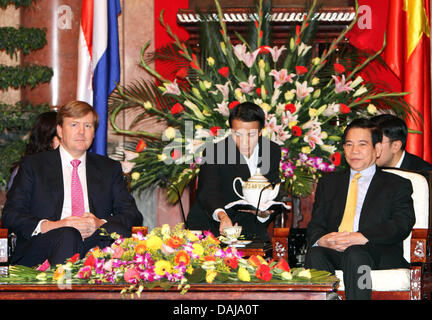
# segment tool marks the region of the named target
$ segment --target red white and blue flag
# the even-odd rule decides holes
[[[82,0],[81,18],[78,51],[78,68],[77,91],[77,100],[84,101],[88,103],[94,107],[98,114],[100,119],[98,129],[97,129],[91,151],[102,155],[106,155],[108,121],[108,97],[120,80],[120,66],[118,32],[118,16],[121,12],[120,0]]]

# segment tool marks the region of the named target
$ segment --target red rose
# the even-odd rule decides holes
[[[218,136],[219,132],[221,128],[220,126],[214,126],[210,128],[210,134],[214,136]]]
[[[185,68],[180,68],[182,69],[178,70],[175,76],[176,76],[176,78],[184,79],[186,78],[188,74],[188,70]]]
[[[306,67],[302,66],[296,66],[296,72],[299,76],[300,75],[304,74],[308,72],[308,69]]]
[[[223,67],[219,69],[218,72],[220,75],[226,78],[228,77],[229,73],[229,68],[227,67]]]
[[[270,52],[269,50],[270,48],[271,47],[267,46],[263,45],[265,46],[260,46],[259,49],[260,49],[259,53],[264,54],[266,54]]]
[[[286,104],[285,107],[285,111],[289,111],[290,113],[294,113],[296,110],[296,108],[294,104],[290,103],[291,104]]]
[[[261,280],[268,281],[270,281],[272,277],[272,272],[271,274],[269,266],[265,264],[260,264],[262,265],[259,265],[256,271],[256,277]]]
[[[339,166],[341,162],[341,154],[338,152],[336,152],[332,154],[330,158],[331,162],[336,166]]]
[[[234,257],[228,257],[224,258],[224,260],[225,264],[231,268],[232,269],[236,269],[238,265],[238,259]]]
[[[351,112],[351,109],[346,105],[342,103],[340,105],[340,112],[344,114],[347,114]]]
[[[80,257],[80,255],[81,254],[77,253],[76,254],[72,256],[72,257],[67,260],[67,262],[69,262],[74,263],[78,261]]]
[[[176,103],[171,109],[171,113],[174,115],[182,112],[185,110],[183,106],[179,103]]]
[[[261,87],[258,87],[256,90],[257,95],[260,96],[261,96],[262,92]],[[267,90],[265,88],[264,91],[265,89],[265,94],[267,94]]]
[[[142,138],[138,143],[136,147],[136,152],[139,153],[143,151],[147,146],[145,141]]]
[[[345,71],[345,67],[342,65],[338,63],[334,63],[334,68],[335,72],[340,73],[344,73]]]
[[[229,109],[233,109],[235,107],[239,104],[240,104],[240,102],[235,100],[236,101],[233,101],[228,105]]]
[[[298,126],[293,126],[292,129],[292,133],[293,135],[299,137],[297,136],[301,136],[302,132],[301,128]]]
[[[289,272],[290,270],[289,264],[288,263],[285,259],[281,258],[276,265],[273,266],[273,269],[278,269]]]

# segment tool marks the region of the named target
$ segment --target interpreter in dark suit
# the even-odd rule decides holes
[[[415,217],[411,195],[413,189],[410,181],[394,174],[382,171],[375,163],[382,150],[382,133],[369,119],[356,119],[346,128],[343,138],[345,158],[351,169],[325,174],[318,182],[311,220],[307,228],[308,249],[305,262],[305,267],[329,271],[333,273],[337,270],[343,270],[346,299],[371,299],[371,286],[364,285],[371,282],[369,270],[407,267],[408,263],[403,257],[403,241],[410,233],[415,222]],[[361,173],[359,179],[357,173]]]
[[[254,103],[245,102],[236,106],[230,111],[229,122],[232,134],[216,144],[212,143],[205,150],[203,156],[205,163],[201,165],[198,180],[197,196],[188,215],[187,224],[189,229],[210,230],[217,236],[225,228],[237,224],[242,226],[242,233],[247,239],[255,236],[260,239],[266,241],[270,240],[266,230],[268,225],[277,213],[275,209],[271,215],[264,213],[262,217],[246,212],[239,212],[234,208],[224,209],[225,205],[241,199],[233,191],[233,182],[236,177],[241,177],[244,182],[255,174],[257,169],[271,182],[279,182],[279,164],[281,156],[281,151],[279,145],[262,136],[262,130],[265,124],[265,115],[262,109]],[[241,190],[240,182],[237,188]]]
[[[396,116],[389,114],[382,114],[371,118],[371,120],[377,124],[383,133],[382,148],[382,153],[377,160],[377,165],[381,167],[392,167],[420,171],[432,170],[432,164],[429,163],[417,156],[409,153],[405,150],[407,141],[408,129],[406,123],[401,119]]]
[[[62,263],[77,252],[84,256],[87,251],[95,246],[105,247],[111,243],[112,239],[100,235],[98,228],[103,227],[109,232],[117,232],[125,237],[130,236],[132,226],[142,224],[142,216],[126,186],[120,164],[108,158],[86,151],[92,143],[98,123],[98,116],[95,110],[85,102],[73,101],[62,107],[57,115],[57,132],[60,139],[60,145],[56,150],[38,153],[26,157],[21,164],[12,186],[8,193],[2,216],[3,225],[17,235],[16,247],[11,258],[11,263],[32,266],[43,263],[47,258],[51,265]]]

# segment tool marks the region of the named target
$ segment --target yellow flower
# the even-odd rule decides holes
[[[161,234],[165,236],[169,236],[171,232],[170,230],[170,226],[167,224],[163,224],[161,228]]]
[[[155,268],[154,270],[156,274],[160,276],[163,276],[167,273],[165,272],[171,273],[172,271],[172,266],[170,262],[166,260],[160,260],[155,263]]]
[[[57,281],[61,281],[64,278],[65,274],[65,268],[64,270],[63,266],[59,266],[56,270],[53,276],[53,280]]]
[[[260,106],[264,111],[269,112],[271,110],[271,106],[270,105],[266,103],[262,103]]]
[[[210,89],[212,85],[212,82],[206,81],[207,80],[203,81],[204,86],[206,89]]]
[[[246,282],[249,282],[250,280],[250,275],[248,271],[243,267],[239,267],[238,270],[238,275],[237,273],[239,280]]]
[[[292,127],[297,125],[298,123],[298,121],[296,120],[294,120],[288,123],[288,126],[291,130]]]
[[[189,241],[194,242],[199,240],[199,239],[196,234],[192,232],[189,230],[187,230],[186,237],[187,237]]]
[[[322,131],[320,135],[321,139],[325,139],[324,140],[328,138],[328,136],[327,132],[323,131]]]
[[[226,55],[226,47],[224,42],[220,42],[220,46],[224,54]]]
[[[213,66],[215,63],[215,62],[214,58],[210,57],[208,57],[207,60],[207,62],[209,66]]]
[[[258,63],[259,68],[264,69],[265,67],[265,61],[262,59],[260,59]]]
[[[376,106],[372,104],[369,104],[367,107],[368,114],[369,113],[373,115],[376,114],[377,110]]]
[[[150,101],[148,101],[143,104],[145,105],[143,105],[146,110],[148,110],[152,108],[153,107]]]
[[[165,129],[164,134],[168,139],[172,139],[175,138],[176,134],[176,130],[172,127],[167,127],[169,128]]]
[[[157,250],[161,248],[163,243],[162,239],[161,239],[157,236],[150,236],[147,240],[147,248],[151,250]]]
[[[318,57],[317,57],[313,59],[312,58],[312,62],[314,65],[318,65],[321,61],[322,60]]]
[[[166,155],[164,154],[160,154],[158,155],[157,156],[159,161],[163,161],[166,160]]]
[[[216,277],[217,276],[217,272],[214,270],[207,270],[206,275],[206,282],[208,283],[212,283]]]
[[[312,86],[313,85],[315,85],[319,84],[320,80],[318,77],[314,77],[311,81]]]
[[[301,152],[305,154],[309,154],[311,152],[311,148],[308,146],[304,146],[303,148],[302,146]]]
[[[140,176],[140,173],[138,172],[133,172],[131,175],[132,180],[138,180]]]
[[[289,272],[285,271],[281,273],[281,278],[284,280],[292,280],[293,276],[292,276],[291,272]]]
[[[200,256],[202,256],[204,253],[204,249],[202,245],[198,243],[194,243],[192,246],[193,247],[193,251],[192,252],[197,255]]]
[[[315,116],[317,116],[317,109],[311,108],[309,108],[309,115],[311,118]]]
[[[295,94],[293,92],[289,91],[287,91],[284,96],[286,101],[291,101],[295,96]]]

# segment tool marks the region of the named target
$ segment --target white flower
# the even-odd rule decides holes
[[[353,97],[355,97],[359,96],[368,91],[366,87],[365,86],[361,86],[360,88],[356,90],[356,91],[353,95]]]
[[[349,85],[353,82],[351,81],[345,82],[345,75],[341,75],[343,76],[340,78],[336,76],[332,75],[333,80],[334,78],[335,84],[335,93],[339,93],[353,91],[354,89]]]
[[[175,78],[174,82],[170,83],[164,83],[166,90],[163,94],[163,95],[169,93],[167,94],[179,95],[181,94],[180,90],[176,81],[178,80],[176,79]]]
[[[227,81],[224,85],[218,84],[215,85],[218,90],[222,93],[223,99],[224,100],[228,100],[229,94],[229,89],[230,81]],[[217,91],[212,91],[210,92],[216,95],[219,92]]]
[[[246,52],[246,45],[244,44],[238,44],[234,46],[233,45],[233,49],[235,56],[239,59],[237,60],[243,61],[243,57]]]
[[[310,144],[309,145],[314,151],[316,144],[320,145],[324,144],[321,138],[321,129],[319,126],[318,128],[314,128],[310,130],[305,134],[304,141]]]
[[[258,54],[260,50],[261,49],[258,49],[251,53],[249,52],[247,52],[242,55],[242,60],[246,65],[249,68],[251,68],[255,61]]]
[[[301,42],[298,48],[298,55],[300,56],[304,56],[311,48],[312,47],[307,45],[302,42]]]
[[[355,80],[349,85],[353,88],[354,88],[359,85],[359,84],[363,82],[363,78],[361,76],[357,76]]]
[[[128,173],[131,172],[131,171],[135,165],[135,163],[127,161],[120,161],[122,169],[122,170],[124,173]]]
[[[336,103],[332,103],[330,104],[329,104],[322,114],[327,117],[329,117],[333,116],[338,113],[339,113],[340,109],[340,105]]]

